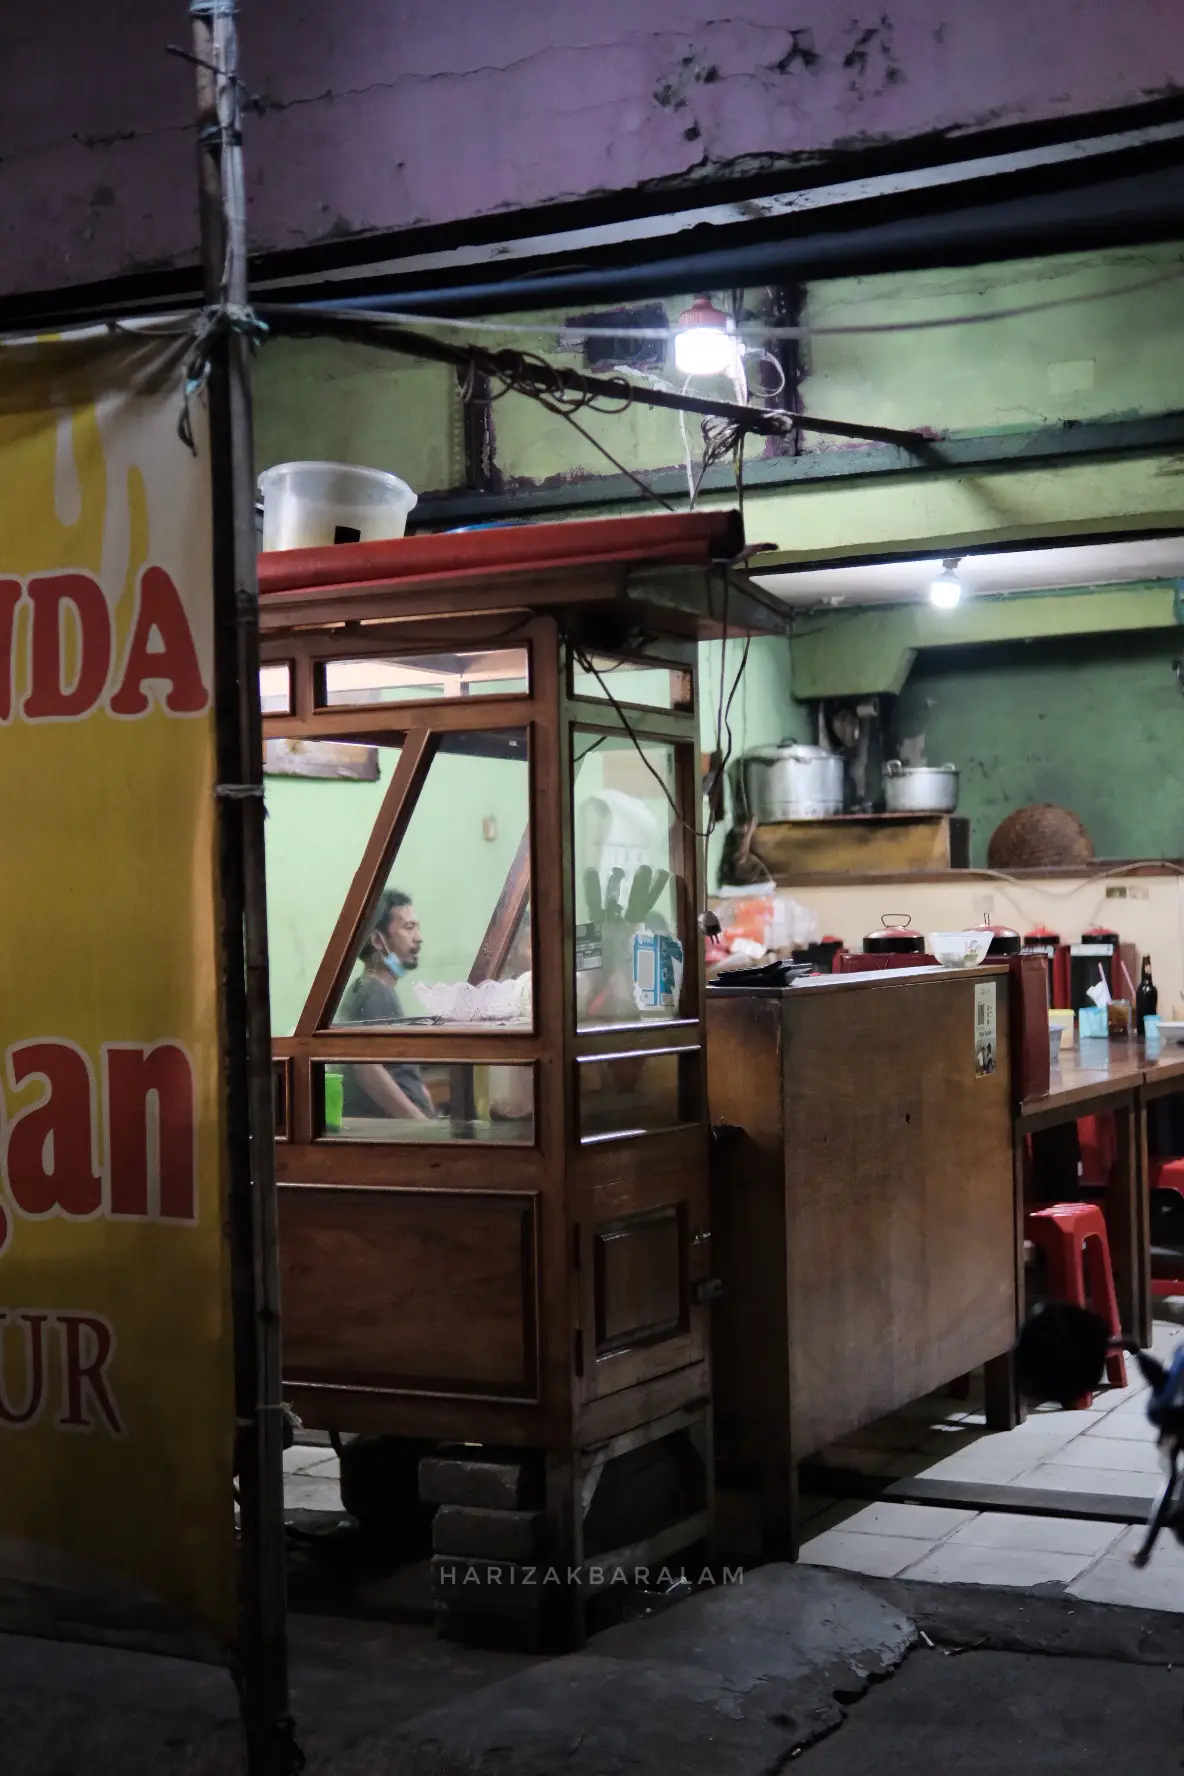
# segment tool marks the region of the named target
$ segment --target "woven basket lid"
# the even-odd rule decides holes
[[[1094,856],[1093,843],[1083,823],[1069,810],[1051,804],[1033,804],[1014,811],[996,829],[989,842],[987,864],[993,869],[1069,867],[1090,862]]]

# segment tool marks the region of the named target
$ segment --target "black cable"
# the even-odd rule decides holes
[[[558,413],[604,456],[608,461],[629,479],[648,497],[670,512],[675,513],[677,508],[661,495],[657,493],[623,464],[570,413],[561,408],[557,408],[545,401],[541,403],[549,411]]]

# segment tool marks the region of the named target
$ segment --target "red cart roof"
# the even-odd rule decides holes
[[[709,567],[713,562],[736,561],[744,549],[743,521],[738,511],[718,511],[521,525],[261,554],[257,565],[261,596],[340,589],[357,591],[372,582],[413,581],[418,584],[529,573],[534,577],[563,568],[580,569],[601,565]]]

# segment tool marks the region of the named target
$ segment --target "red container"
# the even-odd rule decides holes
[[[1016,1104],[1048,1095],[1050,1087],[1050,1049],[1048,1007],[1048,966],[1046,956],[1038,950],[1004,958],[1010,974],[1009,1019],[1013,1097]]]
[[[1026,950],[1038,951],[1046,956],[1048,979],[1048,1003],[1050,1007],[1060,1004],[1057,995],[1058,982],[1056,960],[1061,944],[1061,938],[1044,925],[1038,925],[1024,935],[1023,943]]]
[[[863,940],[863,950],[865,954],[874,956],[897,954],[916,958],[925,952],[925,940],[922,933],[910,929],[909,915],[887,914],[882,917],[881,926],[868,933]]]

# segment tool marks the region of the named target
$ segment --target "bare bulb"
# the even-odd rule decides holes
[[[953,568],[947,568],[931,584],[929,594],[931,603],[937,608],[950,611],[959,604],[962,594],[962,585]]]
[[[736,342],[722,329],[704,326],[693,326],[680,329],[675,336],[675,361],[678,371],[685,376],[719,376],[728,374],[734,364],[736,353]]]

